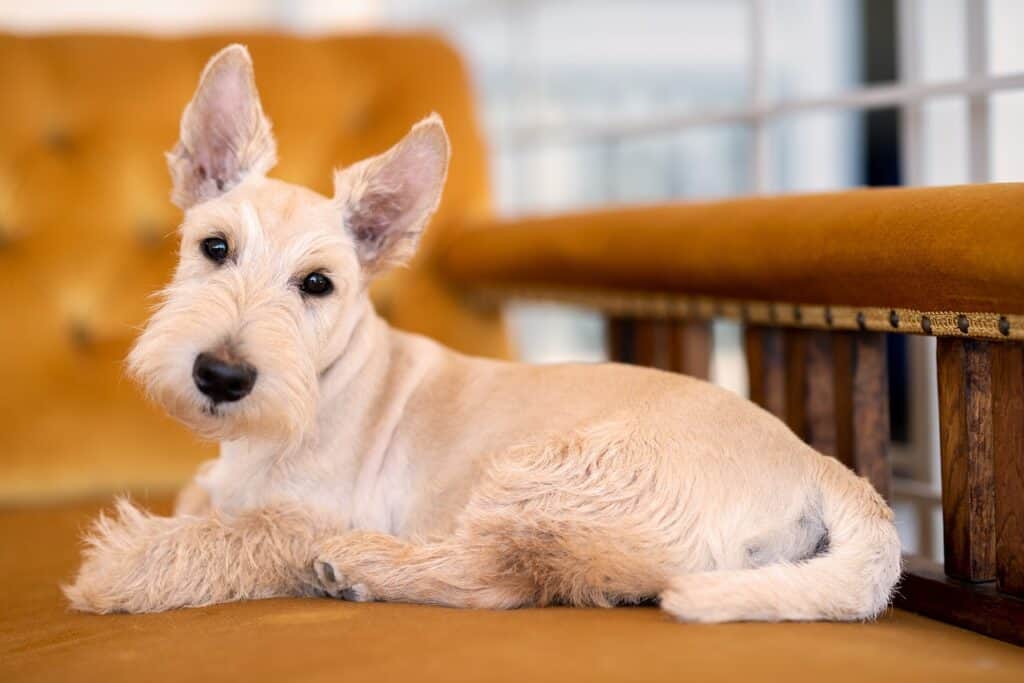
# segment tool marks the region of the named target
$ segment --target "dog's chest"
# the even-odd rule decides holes
[[[294,453],[282,458],[268,446],[246,441],[221,443],[221,455],[197,480],[208,493],[215,508],[229,514],[271,506],[286,505],[308,509],[344,528],[357,528],[402,534],[410,486],[405,469],[388,459],[369,468],[354,458],[310,452]]]

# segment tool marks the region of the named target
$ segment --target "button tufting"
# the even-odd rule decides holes
[[[87,349],[93,345],[94,337],[92,330],[84,320],[79,319],[75,319],[70,322],[69,329],[71,340],[73,345],[81,349]]]
[[[73,140],[68,130],[61,127],[53,127],[46,132],[45,137],[45,143],[53,151],[64,154],[73,150]]]
[[[369,130],[375,121],[373,101],[366,97],[366,100],[358,105],[353,107],[347,112],[341,116],[342,121],[341,130],[346,130],[351,134],[362,134]]]

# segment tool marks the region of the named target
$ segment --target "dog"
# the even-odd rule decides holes
[[[336,172],[333,198],[266,177],[275,162],[276,144],[256,90],[252,61],[245,47],[232,44],[210,59],[181,121],[180,140],[168,156],[175,203],[184,210],[178,267],[155,312],[128,356],[128,369],[157,403],[204,438],[220,441],[220,453],[180,495],[173,517],[157,517],[122,499],[115,516],[101,516],[88,535],[82,568],[65,592],[73,609],[94,612],[147,612],[274,596],[327,596],[357,601],[401,601],[483,609],[550,605],[612,606],[657,600],[669,615],[686,622],[871,619],[886,608],[900,572],[900,546],[890,508],[867,482],[805,444],[774,416],[731,392],[687,376],[618,364],[530,365],[464,356],[423,337],[391,329],[373,310],[366,288],[378,274],[407,260],[440,200],[449,158],[449,142],[440,117],[429,115],[387,152]]]

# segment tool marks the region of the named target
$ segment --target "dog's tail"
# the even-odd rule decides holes
[[[900,573],[900,546],[890,509],[867,481],[859,478],[833,458],[818,458],[818,480],[822,503],[822,517],[829,535],[829,548],[821,554],[797,563],[778,563],[750,569],[703,572],[673,577],[660,597],[662,608],[679,620],[699,622],[812,620],[859,620],[873,618],[886,608]]]

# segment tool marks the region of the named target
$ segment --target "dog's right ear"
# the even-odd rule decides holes
[[[166,155],[173,182],[172,201],[183,210],[220,195],[239,183],[250,173],[266,173],[276,163],[276,144],[269,121],[264,114],[256,87],[252,62],[247,50],[243,45],[233,44],[220,51],[209,61],[202,74],[197,91],[182,115],[179,143]]]

